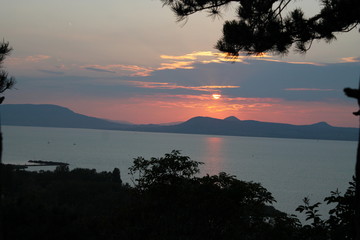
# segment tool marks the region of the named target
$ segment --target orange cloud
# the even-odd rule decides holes
[[[215,63],[219,63],[223,62],[219,59],[214,59],[212,60],[205,60],[200,62],[204,64]]]
[[[216,53],[214,53],[210,51],[196,51],[191,53],[179,56],[161,55],[160,54],[160,58],[164,59],[177,60],[195,60],[199,58],[197,57],[209,57],[216,56]]]
[[[157,68],[157,70],[174,69],[192,69],[195,67],[191,66],[195,63],[192,61],[188,62],[184,61],[175,61],[177,62],[167,63],[161,63],[161,66],[163,67]]]
[[[236,57],[230,57],[225,53],[213,53],[213,56],[218,56],[217,60],[221,62],[240,62],[245,64],[249,64],[250,63],[245,61],[248,59],[251,59],[264,61],[275,62],[279,62],[293,64],[304,64],[320,66],[324,66],[326,65],[322,63],[312,62],[306,62],[288,61],[284,61],[277,59],[273,59],[273,56],[269,55],[268,53],[264,53],[257,55],[250,55],[252,56],[244,55],[240,55]],[[214,62],[214,60],[212,61],[207,61],[210,62]],[[208,62],[203,62],[206,63]]]
[[[341,62],[347,62],[345,63],[356,62],[360,62],[360,57],[344,57],[346,58],[341,58]]]
[[[163,55],[159,56],[163,59],[170,60],[193,60],[187,63],[192,64],[193,64],[197,61],[205,64],[211,63],[232,62],[244,62],[244,60],[245,56],[240,56],[236,58],[230,57],[225,53],[217,53],[210,51],[198,51],[187,54],[178,56]],[[211,59],[202,60],[198,60],[201,58],[209,58]]]
[[[241,86],[235,86],[227,85],[229,86],[217,85],[213,85],[193,86],[183,86],[171,83],[154,82],[136,81],[125,81],[131,85],[135,85],[142,88],[164,89],[186,89],[200,91],[210,92],[217,89],[240,88],[239,87]]]
[[[196,58],[197,57],[188,54],[187,55],[181,56],[176,56],[164,55],[160,55],[160,58],[164,59],[177,60],[195,60]]]
[[[240,55],[237,57],[229,57],[226,53],[207,51],[196,51],[191,53],[176,56],[170,55],[160,55],[160,58],[164,60],[159,67],[143,67],[135,65],[114,64],[106,65],[92,65],[82,66],[81,68],[89,70],[107,73],[111,73],[119,75],[138,76],[150,76],[152,72],[157,71],[171,69],[169,70],[182,69],[194,69],[196,63],[200,63],[205,64],[213,63],[236,62],[246,64],[250,64],[248,60],[252,59],[255,60],[275,62],[282,62],[292,64],[306,64],[320,66],[325,66],[321,63],[311,62],[306,62],[284,61],[276,59],[273,59],[271,55],[265,54],[254,56]],[[353,62],[359,60],[353,57],[351,58],[344,58],[343,60],[348,62],[352,61]]]
[[[199,61],[198,58],[203,57],[209,57],[213,58],[216,57],[216,54],[211,52],[212,51],[197,51],[199,52],[195,52],[183,55],[178,56],[162,55],[161,54],[160,58],[173,61],[174,62],[166,63],[161,63],[161,67],[156,70],[173,69],[179,69],[177,68],[184,69],[194,69],[193,65],[197,62],[207,63],[216,62],[221,62],[220,60],[216,59],[214,59]],[[184,61],[179,61],[179,60],[183,60]]]
[[[177,56],[163,55],[159,56],[163,59],[176,61],[181,60],[185,60],[179,65],[177,65],[175,61],[172,69],[181,68],[183,64],[187,66],[187,69],[192,69],[191,65],[198,62],[205,64],[211,63],[234,62],[239,62],[245,64],[249,64],[248,59],[260,60],[264,61],[277,62],[282,62],[292,64],[305,64],[319,66],[324,66],[324,63],[308,62],[284,61],[275,59],[270,55],[265,53],[258,55],[252,56],[244,55],[240,55],[236,57],[232,57],[225,53],[208,51],[199,51]],[[359,61],[355,58],[347,58],[343,60],[350,61]],[[164,65],[168,64],[170,65],[173,63],[163,63]],[[160,68],[157,70],[161,70],[164,68]],[[191,60],[186,63],[186,60]]]

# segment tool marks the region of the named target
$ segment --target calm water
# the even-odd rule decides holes
[[[346,189],[354,171],[357,142],[315,140],[283,139],[221,136],[179,134],[153,133],[76,129],[21,127],[3,126],[4,146],[3,163],[25,163],[29,160],[41,160],[67,162],[74,168],[94,168],[98,171],[111,171],[115,167],[120,168],[123,181],[130,182],[128,170],[132,163],[133,158],[140,156],[147,158],[154,157],[160,157],[174,149],[181,150],[183,154],[191,157],[191,159],[205,163],[200,170],[202,174],[216,174],[222,171],[236,175],[238,179],[259,182],[271,192],[277,201],[276,208],[293,214],[295,209],[306,195],[313,201],[321,201],[332,191],[338,188],[342,193]]]

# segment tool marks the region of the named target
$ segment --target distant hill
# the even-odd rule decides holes
[[[161,132],[175,133],[198,134],[223,135],[259,137],[284,138],[316,139],[335,140],[345,140],[356,141],[358,136],[358,129],[354,128],[333,127],[325,122],[321,122],[310,125],[295,125],[279,123],[264,122],[249,120],[240,120],[233,116],[223,119],[219,119],[207,117],[194,117],[185,122],[172,125],[158,125],[154,124],[138,125],[122,123],[91,117],[76,113],[66,108],[55,105],[12,104],[1,105],[1,118],[3,125],[27,126],[51,127],[80,128],[119,130],[130,131]]]
[[[80,128],[103,129],[114,129],[126,124],[117,123],[107,120],[91,117],[73,112],[67,108],[55,105],[51,105],[43,104],[39,105],[31,104],[6,104],[0,106],[1,112],[1,120],[3,125],[28,126],[50,127],[71,128]]]
[[[334,127],[324,122],[320,122],[312,125],[295,125],[278,123],[264,122],[249,120],[242,121],[234,117],[230,117],[223,119],[218,119],[206,117],[195,117],[187,121],[178,125],[167,127],[166,131],[169,132],[185,133],[200,134],[225,135],[240,136],[263,137],[280,138],[320,139],[333,140],[351,140],[356,141],[358,136],[358,129],[354,128],[350,128]]]

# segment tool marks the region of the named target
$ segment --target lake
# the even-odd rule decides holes
[[[56,161],[69,163],[71,168],[88,168],[100,171],[111,171],[117,166],[120,170],[123,181],[131,183],[128,173],[128,169],[132,164],[133,159],[141,155],[145,158],[160,157],[174,149],[181,150],[182,154],[189,156],[194,160],[206,163],[201,166],[201,175],[208,174],[212,175],[223,171],[235,176],[241,180],[259,182],[271,192],[277,201],[275,207],[288,213],[295,213],[295,208],[302,203],[303,197],[310,197],[312,203],[323,200],[332,191],[338,189],[343,192],[348,188],[348,183],[354,174],[357,142],[345,141],[312,140],[296,139],[266,138],[181,134],[133,132],[102,130],[3,126],[4,147],[3,158],[4,163],[20,164],[32,160]],[[322,214],[326,212],[324,207]]]

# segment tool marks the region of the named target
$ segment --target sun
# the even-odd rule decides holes
[[[221,95],[219,94],[212,94],[212,98],[216,100],[221,98]]]

